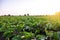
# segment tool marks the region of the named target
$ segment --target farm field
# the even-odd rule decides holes
[[[60,40],[59,38],[60,38],[59,34],[60,36],[60,31],[59,33],[60,29],[60,18],[58,16],[54,16],[52,15],[50,16],[0,16],[0,40],[35,40],[33,39],[38,40]]]
[[[60,0],[0,0],[0,40],[60,40]]]

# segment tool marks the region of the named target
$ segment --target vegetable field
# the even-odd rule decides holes
[[[59,38],[60,38],[59,36],[60,32],[58,35],[58,33],[60,30],[60,18],[55,16],[0,16],[0,40],[60,40]]]

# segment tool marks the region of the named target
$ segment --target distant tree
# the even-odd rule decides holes
[[[26,15],[29,16],[29,14]]]
[[[9,13],[8,16],[11,16]]]
[[[23,15],[26,16],[26,14]]]

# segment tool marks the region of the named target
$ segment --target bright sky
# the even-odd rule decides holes
[[[48,14],[49,15],[50,14],[51,15],[55,13],[56,12],[60,11],[60,0],[0,0],[0,15],[2,15],[6,14],[7,16],[7,14],[16,15],[21,15],[29,13],[31,15],[44,15]]]

